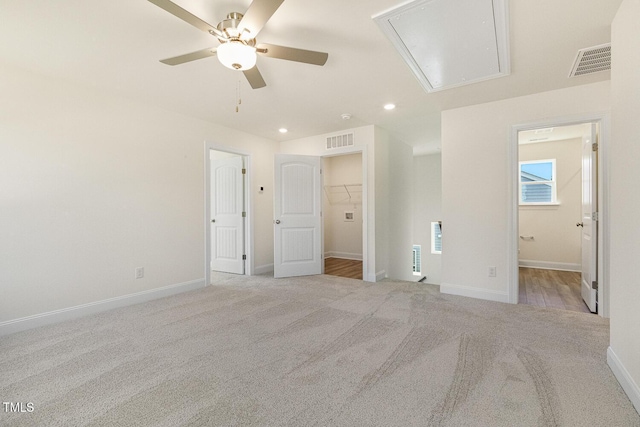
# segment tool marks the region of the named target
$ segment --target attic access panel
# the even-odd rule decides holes
[[[373,18],[409,66],[427,92],[438,91],[510,74],[508,35],[508,18],[506,0],[417,0],[378,15]]]

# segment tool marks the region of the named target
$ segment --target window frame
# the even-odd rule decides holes
[[[544,159],[540,160],[531,160],[519,161],[518,170],[518,190],[519,206],[548,206],[559,205],[557,198],[557,176],[556,159]],[[552,169],[552,180],[544,181],[538,181],[522,182],[522,165],[538,164],[551,163]],[[535,185],[544,184],[550,185],[551,189],[551,201],[545,202],[531,202],[523,201],[523,186],[531,185]]]

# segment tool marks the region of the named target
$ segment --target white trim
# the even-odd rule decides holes
[[[529,123],[512,125],[509,149],[508,164],[509,178],[507,183],[509,196],[507,209],[509,222],[507,237],[507,259],[509,271],[508,302],[517,304],[519,295],[518,250],[519,237],[518,232],[519,227],[518,182],[519,177],[518,138],[518,132],[522,131],[587,123],[598,123],[600,127],[599,132],[598,181],[599,192],[597,209],[600,214],[598,233],[598,272],[599,294],[598,315],[609,318],[609,214],[609,164],[610,112],[595,112],[566,117],[547,119]]]
[[[255,267],[253,272],[255,275],[273,273],[274,269],[274,264],[272,263],[270,264],[269,264],[258,266]]]
[[[362,261],[363,260],[363,256],[362,254],[350,253],[331,251],[327,252],[325,252],[324,256],[325,260],[327,258],[336,258],[352,260],[358,260]]]
[[[38,327],[52,324],[102,312],[113,309],[146,302],[157,299],[205,287],[205,279],[198,279],[191,281],[181,283],[112,298],[34,315],[2,322],[0,324],[0,336],[6,335]]]
[[[448,294],[468,297],[498,302],[509,303],[509,295],[508,293],[490,290],[479,289],[475,287],[471,287],[444,283],[440,285],[440,292],[444,294]]]
[[[534,207],[532,208],[540,207],[544,208],[545,207],[551,207],[553,208],[561,206],[561,203],[557,202],[553,203],[535,202],[532,202],[530,203],[519,203],[519,207],[522,208],[527,208]]]
[[[613,349],[609,346],[607,350],[607,362],[614,375],[627,395],[638,413],[640,413],[640,387],[636,384],[634,380],[615,353]]]
[[[388,277],[387,276],[386,270],[382,270],[382,271],[376,273],[375,278],[375,282],[381,281],[382,280]]]
[[[212,150],[230,153],[242,156],[244,159],[244,168],[246,169],[245,182],[245,204],[246,214],[245,241],[245,252],[246,256],[245,269],[245,275],[251,275],[255,274],[254,263],[254,218],[252,204],[252,179],[251,175],[252,165],[252,161],[251,154],[242,150],[236,148],[215,143],[216,142],[204,141],[204,196],[205,202],[204,206],[205,250],[205,282],[207,285],[211,283],[211,233],[210,227],[211,185],[210,176],[211,172],[210,151]]]
[[[555,270],[564,271],[581,272],[581,264],[573,263],[563,263],[547,261],[527,260],[520,259],[519,262],[519,267],[525,267],[537,269]]]

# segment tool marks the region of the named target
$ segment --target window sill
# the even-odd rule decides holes
[[[554,203],[520,203],[519,206],[521,208],[556,208],[560,206],[560,203]]]

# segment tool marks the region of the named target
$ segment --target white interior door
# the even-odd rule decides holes
[[[322,274],[322,258],[321,193],[321,157],[276,154],[275,159],[274,227],[274,278]]]
[[[243,212],[244,202],[243,157],[236,156],[211,161],[211,270],[240,274],[244,274],[244,216]]]
[[[595,289],[597,281],[597,179],[597,149],[593,150],[593,144],[597,144],[596,124],[591,124],[591,134],[583,137],[582,146],[582,216],[580,225],[582,226],[582,259],[581,292],[582,298],[592,312],[597,312],[597,290]]]

